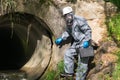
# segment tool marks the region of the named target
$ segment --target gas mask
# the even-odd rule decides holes
[[[65,19],[67,26],[72,26],[73,22],[73,13],[69,13],[65,15]]]

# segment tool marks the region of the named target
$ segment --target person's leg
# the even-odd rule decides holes
[[[76,50],[73,48],[68,48],[70,49],[66,50],[66,52],[64,56],[64,67],[65,73],[75,74],[74,73],[74,57],[76,54]]]
[[[81,59],[79,55],[78,57],[78,65],[76,75],[76,80],[85,80],[86,74],[87,74],[88,66],[88,62],[89,58],[88,57],[82,58]]]

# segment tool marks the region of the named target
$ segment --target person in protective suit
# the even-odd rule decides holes
[[[65,73],[61,74],[61,76],[73,76],[74,74],[74,61],[75,57],[74,56],[78,55],[78,61],[76,75],[76,80],[85,80],[86,75],[87,73],[88,67],[88,63],[89,57],[82,57],[79,55],[83,53],[77,52],[77,49],[84,48],[88,48],[90,46],[91,34],[92,33],[91,29],[84,18],[83,17],[74,15],[73,10],[71,7],[67,6],[68,7],[63,8],[63,15],[65,19],[67,27],[66,31],[60,36],[62,37],[57,38],[55,41],[56,44],[59,45],[64,41],[67,40],[68,37],[72,37],[74,40],[70,47],[66,50],[64,57],[64,67]]]

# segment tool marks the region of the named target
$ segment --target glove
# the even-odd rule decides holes
[[[55,41],[55,42],[57,45],[62,44],[60,43],[64,40],[61,38],[57,38]]]
[[[89,46],[89,41],[84,41],[83,43],[83,47],[86,48],[90,47]]]

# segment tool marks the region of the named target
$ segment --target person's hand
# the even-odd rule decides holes
[[[62,38],[57,38],[55,41],[56,44],[59,45],[60,45],[63,40]]]
[[[83,47],[86,48],[90,47],[89,46],[89,41],[84,41],[83,43]]]

